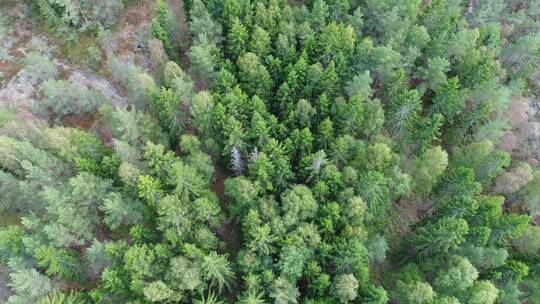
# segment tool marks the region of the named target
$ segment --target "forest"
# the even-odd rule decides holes
[[[119,304],[182,303],[205,304],[340,304],[534,304],[540,301],[540,0],[7,0],[0,1],[0,304]]]

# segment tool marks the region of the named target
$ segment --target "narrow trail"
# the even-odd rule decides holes
[[[222,226],[218,229],[217,233],[224,241],[226,243],[229,255],[229,259],[232,265],[234,265],[241,247],[241,238],[239,228],[234,218],[228,217],[222,224]],[[218,159],[213,159],[214,167],[214,180],[211,186],[212,191],[214,191],[218,197],[220,206],[222,213],[228,216],[228,209],[229,203],[224,193],[224,181],[228,176],[226,172],[219,163]],[[226,291],[225,295],[229,301],[234,301],[240,290],[235,286],[241,286],[241,277],[239,272],[235,271],[235,281],[231,289]]]
[[[221,236],[226,243],[229,250],[230,256],[232,260],[236,259],[238,252],[241,248],[241,239],[239,235],[240,233],[235,221],[233,217],[228,217],[224,222],[222,226],[218,231],[219,236]],[[228,177],[225,171],[218,162],[217,160],[214,160],[214,180],[211,186],[212,191],[214,191],[218,197],[221,209],[224,214],[228,216],[228,207],[229,203],[224,193],[224,180]]]

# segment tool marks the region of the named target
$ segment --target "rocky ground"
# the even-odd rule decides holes
[[[39,86],[29,81],[29,76],[21,61],[29,52],[36,51],[48,54],[60,72],[59,77],[77,85],[86,86],[101,92],[115,107],[127,106],[127,102],[124,91],[101,66],[97,67],[85,57],[85,50],[79,51],[86,45],[96,48],[101,55],[102,63],[107,55],[114,54],[127,61],[136,62],[144,66],[147,60],[140,41],[144,39],[144,33],[153,14],[153,1],[147,0],[138,2],[127,8],[120,18],[117,26],[100,37],[82,37],[73,45],[65,45],[51,33],[43,32],[36,19],[32,18],[30,8],[23,3],[14,3],[0,4],[0,104],[8,105],[18,109],[24,108],[29,109],[40,100]],[[85,44],[81,47],[76,43]]]
[[[71,63],[62,58],[58,49],[55,45],[53,39],[46,34],[37,32],[33,29],[32,24],[25,23],[20,19],[16,19],[15,29],[10,36],[11,39],[10,48],[4,49],[10,56],[7,60],[3,60],[0,66],[0,72],[3,76],[0,82],[0,104],[7,105],[18,110],[27,109],[31,109],[34,104],[40,101],[41,97],[39,87],[29,79],[30,75],[23,66],[21,62],[28,52],[35,50],[37,42],[44,47],[59,71],[60,78],[65,79],[74,84],[91,88],[101,92],[109,101],[116,106],[124,106],[128,104],[120,89],[116,88],[107,76],[95,72],[86,67]]]

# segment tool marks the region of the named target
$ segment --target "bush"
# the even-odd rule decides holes
[[[48,111],[52,114],[59,117],[72,114],[77,114],[90,113],[96,111],[101,104],[105,101],[105,97],[100,92],[89,89],[84,86],[79,86],[63,80],[52,80],[50,79],[43,83],[41,88],[44,98],[42,103],[38,107],[38,112],[44,114]]]
[[[40,83],[48,79],[56,78],[58,74],[58,68],[52,61],[49,57],[43,54],[36,52],[29,52],[23,60],[24,68],[24,73],[29,76],[31,84],[35,84]]]

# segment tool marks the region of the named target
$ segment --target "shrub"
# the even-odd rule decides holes
[[[38,107],[39,112],[42,113],[48,111],[57,116],[63,116],[73,114],[77,114],[90,113],[97,110],[100,105],[105,101],[105,97],[101,93],[83,86],[79,86],[63,80],[52,80],[50,79],[42,84],[41,88],[44,98],[42,103]]]

